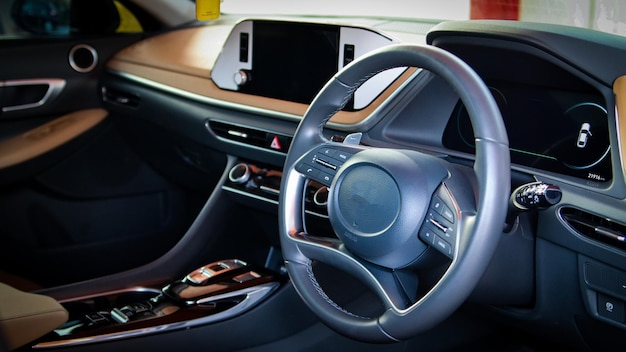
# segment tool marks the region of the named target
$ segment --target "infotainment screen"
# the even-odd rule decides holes
[[[310,104],[321,89],[339,70],[368,52],[392,44],[394,40],[371,29],[316,22],[305,23],[264,19],[253,19],[240,21],[232,30],[211,70],[211,79],[218,88],[259,97],[275,99],[303,104]],[[363,109],[373,101],[395,80],[407,69],[400,67],[382,72],[370,78],[356,89],[352,97],[347,103],[343,110],[351,111]]]
[[[339,27],[320,24],[308,24],[266,21],[255,21],[253,25],[252,46],[252,68],[249,74],[249,81],[240,88],[240,92],[261,96],[302,103],[310,103],[317,93],[332,76],[337,72],[339,49]]]

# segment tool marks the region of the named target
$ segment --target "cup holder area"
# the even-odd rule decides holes
[[[62,303],[69,313],[68,322],[51,333],[58,337],[65,337],[79,334],[81,332],[102,328],[106,326],[113,326],[119,322],[113,315],[114,310],[139,304],[144,304],[158,298],[160,291],[155,289],[141,288],[137,288],[93,297],[89,297]]]
[[[141,288],[137,288],[126,291],[88,298],[62,303],[62,304],[70,313],[69,321],[94,312],[103,311],[109,311],[116,307],[124,306],[138,302],[147,301],[156,297],[160,294],[160,291],[155,289]]]

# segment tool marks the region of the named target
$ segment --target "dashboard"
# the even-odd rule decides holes
[[[244,201],[276,207],[281,167],[298,124],[317,93],[329,78],[354,60],[382,46],[406,42],[438,46],[453,53],[469,64],[487,84],[499,107],[507,129],[514,172],[512,187],[536,180],[556,185],[564,192],[561,204],[523,218],[515,238],[508,236],[476,296],[478,301],[494,301],[515,307],[503,313],[530,321],[543,314],[589,336],[606,324],[626,330],[626,321],[605,316],[599,302],[610,297],[625,305],[626,296],[603,283],[596,274],[604,271],[626,278],[624,199],[626,195],[624,152],[626,145],[626,111],[619,115],[620,99],[626,100],[626,62],[603,59],[626,56],[626,39],[612,35],[596,36],[585,31],[551,25],[485,21],[426,23],[421,26],[391,26],[388,21],[371,21],[364,25],[335,23],[330,20],[310,19],[306,22],[275,19],[248,19],[241,21],[182,29],[146,39],[120,52],[107,63],[107,76],[101,81],[103,98],[109,110],[155,123],[213,149],[220,150],[239,159],[235,175],[223,187]],[[474,158],[474,135],[466,110],[455,91],[429,72],[415,68],[402,67],[380,74],[356,91],[350,102],[331,118],[324,131],[328,139],[341,140],[351,132],[361,132],[363,145],[415,149],[470,166]],[[324,221],[323,185],[317,185],[305,197],[313,206],[307,212]],[[553,290],[553,281],[561,282],[571,295],[564,301]],[[250,189],[250,179],[264,186]],[[242,176],[250,170],[258,170],[251,178]],[[574,316],[589,316],[582,321]]]
[[[262,19],[248,19],[236,23],[228,30],[215,26],[181,30],[142,42],[118,54],[108,65],[112,71],[122,72],[128,77],[147,79],[154,85],[161,84],[194,99],[223,107],[296,122],[303,116],[309,104],[328,79],[356,58],[380,47],[402,42],[390,34],[370,28],[315,22],[308,23]],[[615,143],[616,126],[610,87],[585,74],[553,54],[528,43],[514,43],[504,37],[472,38],[478,43],[470,44],[442,31],[430,33],[437,45],[456,54],[473,67],[488,84],[500,108],[509,133],[512,160],[515,165],[578,184],[600,188],[611,187],[614,173],[622,174]],[[466,111],[459,101],[444,101],[438,97],[441,104],[435,108],[428,103],[407,107],[413,114],[425,110],[441,121],[445,119],[449,122],[444,126],[421,120],[411,122],[414,133],[410,140],[405,140],[406,124],[397,124],[402,131],[396,131],[393,120],[386,128],[389,137],[399,132],[401,140],[454,154],[473,155],[473,134]],[[359,88],[343,110],[332,118],[329,126],[338,131],[366,129],[377,123],[377,111],[400,86],[419,80],[416,69],[398,68],[377,75]],[[248,144],[272,150],[267,133],[279,136],[285,145],[289,142],[289,132],[262,128],[255,134],[255,122],[230,124],[222,119],[211,119],[207,125],[213,133],[232,142]],[[423,130],[433,128],[430,133],[441,136],[441,140],[419,140]],[[156,52],[156,46],[170,46],[172,51]],[[180,58],[166,52],[183,52]],[[209,53],[220,52],[216,57],[208,57]],[[420,41],[425,40],[418,34],[414,39]],[[247,140],[241,136],[257,136]],[[494,65],[491,58],[498,58]]]

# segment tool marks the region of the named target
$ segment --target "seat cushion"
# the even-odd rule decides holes
[[[24,292],[0,282],[0,332],[3,336],[7,347],[10,350],[20,347],[52,331],[67,321],[68,317],[68,312],[61,304],[51,297],[43,295]]]

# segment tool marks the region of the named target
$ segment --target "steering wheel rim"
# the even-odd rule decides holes
[[[389,342],[407,339],[434,326],[452,314],[468,297],[482,275],[494,251],[503,227],[510,191],[510,164],[507,134],[498,107],[485,84],[469,66],[453,55],[437,47],[395,44],[374,51],[356,60],[338,73],[326,84],[313,101],[297,129],[285,163],[279,202],[279,228],[282,251],[292,283],[304,301],[324,323],[343,335],[366,342]],[[419,67],[442,77],[458,94],[468,111],[475,135],[476,155],[474,170],[478,195],[470,210],[457,208],[460,230],[450,265],[442,277],[426,295],[404,306],[395,298],[393,284],[389,284],[388,272],[407,264],[369,265],[360,255],[346,248],[348,239],[331,240],[311,238],[305,233],[303,215],[303,195],[307,177],[297,169],[304,158],[321,146],[333,145],[322,133],[325,123],[346,104],[355,90],[368,79],[378,73],[396,67]],[[380,316],[369,318],[357,316],[334,303],[326,294],[316,279],[311,266],[312,260],[318,260],[353,273],[381,297],[386,309]],[[350,175],[349,167],[357,168],[363,164],[341,166],[330,187],[339,189],[342,175]],[[421,156],[412,157],[422,172],[419,166],[426,158],[430,168],[438,162]],[[446,181],[445,177],[436,183],[449,191],[457,181]],[[422,210],[418,231],[424,224],[425,215]],[[394,177],[389,183],[407,183]],[[404,185],[399,185],[398,193],[401,198]],[[443,168],[449,175],[451,168],[443,164]],[[398,208],[407,206],[403,199]],[[434,192],[436,188],[430,187],[428,192]]]

